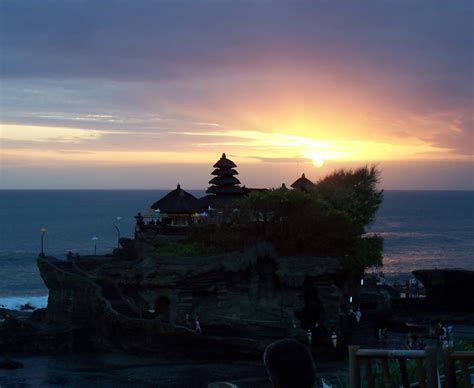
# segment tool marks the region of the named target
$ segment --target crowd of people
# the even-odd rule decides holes
[[[414,278],[406,279],[404,283],[400,283],[397,278],[394,281],[392,287],[402,296],[406,298],[417,298],[424,295],[424,289],[423,285],[417,278],[413,277]]]

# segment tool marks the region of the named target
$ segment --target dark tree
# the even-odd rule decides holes
[[[223,250],[231,250],[242,249],[254,243],[261,242],[271,243],[281,254],[286,254],[343,257],[350,269],[358,273],[370,266],[382,264],[382,250],[383,240],[378,235],[366,236],[366,227],[372,222],[383,199],[383,191],[377,189],[379,178],[379,171],[374,167],[365,167],[354,170],[339,170],[322,179],[309,190],[279,188],[266,191],[254,191],[242,199],[221,218],[225,221],[218,224],[213,223],[195,227],[189,237],[193,240]]]
[[[247,229],[246,241],[256,239],[270,242],[283,254],[308,254],[346,257],[349,265],[359,271],[369,266],[382,264],[382,239],[377,236],[365,236],[366,227],[372,222],[383,199],[383,191],[377,189],[379,178],[379,171],[374,167],[365,167],[354,170],[339,170],[319,181],[310,191],[279,189],[253,193],[240,202],[241,222],[253,226]]]

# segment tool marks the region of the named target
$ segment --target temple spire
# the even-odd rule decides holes
[[[243,190],[240,186],[241,182],[234,176],[239,174],[234,168],[237,167],[235,163],[226,157],[226,153],[223,153],[222,156],[214,165],[215,170],[211,174],[216,176],[209,181],[211,185],[206,192],[216,194],[239,194],[243,192]]]

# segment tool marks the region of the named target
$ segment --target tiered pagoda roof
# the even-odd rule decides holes
[[[234,168],[237,167],[235,163],[226,157],[226,153],[223,153],[222,156],[214,165],[215,170],[211,174],[215,176],[208,182],[212,185],[207,189],[206,193],[209,193],[219,195],[228,195],[243,194],[244,192],[243,188],[239,186],[241,182],[234,176],[239,174]]]

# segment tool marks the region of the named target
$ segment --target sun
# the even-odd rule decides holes
[[[318,156],[313,156],[312,158],[312,162],[315,167],[322,167],[324,164],[324,159]]]
[[[313,151],[304,154],[307,159],[311,160],[314,166],[318,168],[322,167],[324,165],[326,156],[327,156],[325,152],[315,151],[313,149]]]

